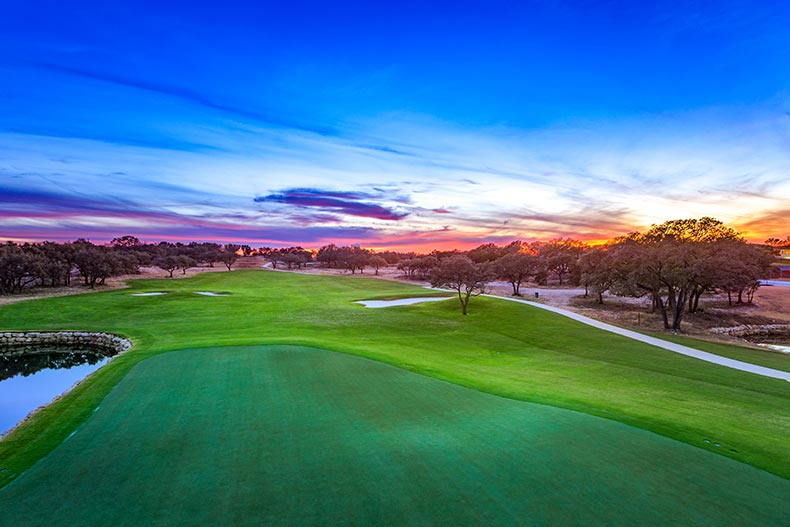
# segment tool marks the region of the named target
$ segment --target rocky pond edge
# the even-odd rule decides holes
[[[8,331],[0,333],[0,355],[8,353],[16,353],[31,348],[38,348],[42,346],[53,346],[59,348],[73,347],[82,348],[87,348],[104,351],[109,355],[115,355],[124,352],[132,347],[132,341],[124,337],[115,334],[102,332],[72,331]]]

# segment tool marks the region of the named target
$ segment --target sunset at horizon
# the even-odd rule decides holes
[[[355,244],[368,248],[418,252],[570,237],[596,243],[672,219],[714,217],[741,232],[751,242],[790,235],[790,59],[789,6],[735,1],[684,4],[579,1],[529,2],[403,2],[390,6],[356,2],[290,4],[234,2],[211,8],[201,4],[127,2],[29,3],[8,5],[0,29],[0,241],[66,241],[84,237],[99,244],[127,234],[145,241],[212,241],[274,247]]]
[[[573,0],[270,1],[188,2],[29,0],[4,4],[0,36],[0,524],[29,527],[252,526],[655,527],[787,527],[790,503],[790,2]]]

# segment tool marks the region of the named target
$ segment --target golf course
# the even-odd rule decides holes
[[[417,285],[367,278],[249,270],[209,273],[178,280],[132,280],[128,289],[21,302],[0,307],[0,330],[73,330],[115,333],[135,344],[57,401],[43,409],[0,441],[0,526],[151,525],[787,525],[790,509],[790,383],[690,358],[588,326],[532,306],[486,297],[473,298],[468,316],[462,316],[457,299],[375,309],[354,302],[438,295]],[[715,354],[790,372],[790,356],[673,336],[673,341]]]

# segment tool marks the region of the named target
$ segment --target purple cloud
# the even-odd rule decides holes
[[[304,245],[316,247],[330,243],[348,244],[380,239],[378,233],[374,229],[351,227],[281,227],[265,228],[243,227],[236,225],[188,224],[133,227],[125,228],[116,226],[90,225],[73,222],[60,222],[57,227],[44,227],[19,224],[12,224],[5,228],[0,225],[0,240],[21,238],[64,242],[86,237],[96,243],[104,243],[119,235],[132,234],[147,242],[155,242],[160,240],[181,241],[214,241],[222,243],[249,243],[259,245],[281,246]]]
[[[306,208],[316,208],[325,209],[330,212],[339,213],[353,216],[396,221],[400,220],[408,216],[408,212],[399,212],[391,208],[360,200],[367,199],[374,199],[380,196],[361,192],[325,191],[317,189],[297,188],[263,196],[255,197],[254,201],[260,203],[281,203]]]

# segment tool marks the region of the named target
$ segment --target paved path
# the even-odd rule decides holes
[[[677,353],[727,367],[756,374],[762,376],[790,381],[790,372],[786,372],[731,359],[660,339],[598,321],[588,317],[563,309],[538,303],[520,299],[490,295],[484,295],[494,298],[526,304],[538,308],[547,310],[575,320],[588,325],[642,342]]]

